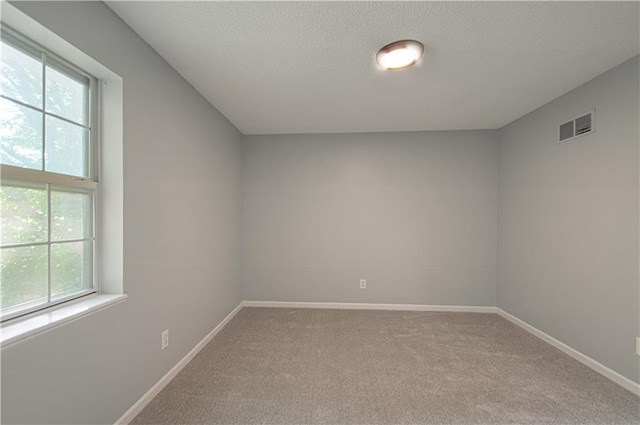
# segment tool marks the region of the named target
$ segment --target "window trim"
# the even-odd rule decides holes
[[[2,350],[8,349],[39,335],[53,330],[82,318],[123,302],[129,297],[125,294],[90,294],[83,297],[73,299],[64,303],[23,316],[18,320],[10,320],[3,322],[0,334],[0,346]]]
[[[47,271],[47,301],[43,303],[35,301],[18,305],[34,304],[33,306],[13,311],[13,307],[0,314],[0,322],[3,328],[11,323],[26,320],[39,314],[46,314],[54,309],[62,308],[62,304],[79,301],[88,296],[99,296],[102,292],[100,268],[102,243],[101,239],[100,202],[100,130],[101,80],[95,77],[56,54],[45,47],[2,22],[2,40],[21,52],[42,62],[42,109],[16,99],[0,94],[1,98],[43,114],[43,159],[42,170],[0,164],[1,180],[46,184],[48,207],[48,222],[47,241],[42,243],[27,243],[23,246],[48,245],[47,260],[49,264]],[[73,292],[52,300],[51,291],[51,207],[50,201],[51,191],[55,189],[83,189],[91,193],[91,222],[92,230],[91,287]],[[44,161],[46,137],[46,121],[47,115],[85,129],[88,133],[85,160],[86,178],[46,171]],[[46,102],[46,70],[47,66],[72,79],[87,85],[85,123],[77,122],[47,111]]]
[[[124,267],[124,80],[119,74],[87,54],[78,46],[69,42],[64,38],[8,2],[3,2],[2,8],[1,26],[8,25],[55,53],[66,58],[95,76],[100,82],[99,87],[100,97],[95,109],[101,118],[100,129],[96,128],[96,134],[100,136],[98,142],[100,194],[98,216],[100,220],[100,258],[98,262],[100,280],[102,293],[88,296],[14,320],[0,324],[0,350],[3,351],[73,323],[77,320],[82,321],[87,316],[113,308],[127,300]]]

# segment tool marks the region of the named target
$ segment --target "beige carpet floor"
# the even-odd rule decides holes
[[[640,399],[602,376],[495,314],[259,308],[243,308],[230,322],[134,420],[133,424],[640,424]]]

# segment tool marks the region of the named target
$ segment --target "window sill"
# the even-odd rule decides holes
[[[118,294],[116,295],[104,294],[93,296],[44,311],[39,314],[35,314],[25,319],[17,319],[9,321],[0,328],[0,345],[2,350],[40,334],[47,332],[53,329],[122,302],[127,298],[127,294]]]

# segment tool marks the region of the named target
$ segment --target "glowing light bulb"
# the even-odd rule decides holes
[[[376,58],[378,65],[383,68],[389,70],[409,68],[418,62],[422,57],[424,53],[424,47],[422,43],[414,40],[401,40],[387,45],[378,51]]]

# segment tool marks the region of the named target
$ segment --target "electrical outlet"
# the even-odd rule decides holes
[[[168,347],[169,343],[169,331],[168,329],[164,331],[163,331],[161,335],[161,349],[163,350]]]
[[[366,289],[366,283],[367,285],[366,279],[360,279],[360,289]]]
[[[636,355],[640,356],[640,337],[637,337],[636,340]]]

